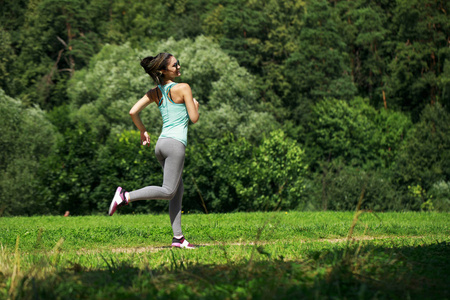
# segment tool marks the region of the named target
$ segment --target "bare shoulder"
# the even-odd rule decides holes
[[[149,98],[150,102],[155,102],[159,101],[159,97],[161,96],[161,92],[160,92],[158,87],[155,87],[151,89],[145,95]]]
[[[174,91],[179,91],[184,93],[185,92],[190,92],[191,90],[190,86],[188,85],[190,84],[184,83],[179,83],[177,84],[173,87]]]

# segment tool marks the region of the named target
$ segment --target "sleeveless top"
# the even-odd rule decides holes
[[[158,85],[158,88],[162,91],[162,96],[158,104],[161,114],[163,122],[162,132],[159,138],[172,138],[177,140],[181,142],[187,147],[187,140],[188,124],[189,118],[185,103],[175,103],[169,96],[169,90],[177,83],[171,83],[164,85]]]

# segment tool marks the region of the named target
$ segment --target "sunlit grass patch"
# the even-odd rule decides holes
[[[260,299],[273,298],[325,298],[398,299],[423,297],[440,299],[448,297],[450,254],[449,215],[432,213],[394,213],[380,214],[376,217],[366,214],[360,215],[350,238],[349,231],[352,225],[354,213],[291,213],[248,213],[213,215],[187,215],[183,217],[184,230],[190,241],[199,246],[195,251],[169,248],[171,234],[167,215],[149,215],[108,217],[72,217],[2,218],[0,236],[2,243],[0,258],[0,298],[59,298],[63,299],[86,298],[112,299],[135,298],[190,298],[221,299],[246,298]]]

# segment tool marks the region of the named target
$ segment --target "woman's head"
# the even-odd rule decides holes
[[[150,56],[142,59],[140,65],[144,68],[145,72],[149,74],[156,84],[162,84],[166,80],[172,79],[176,77],[181,75],[179,71],[179,63],[172,54],[168,53],[159,53],[156,57]]]

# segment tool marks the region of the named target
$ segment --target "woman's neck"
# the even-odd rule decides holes
[[[163,80],[162,85],[165,85],[173,82],[173,80],[169,79],[164,81]]]

